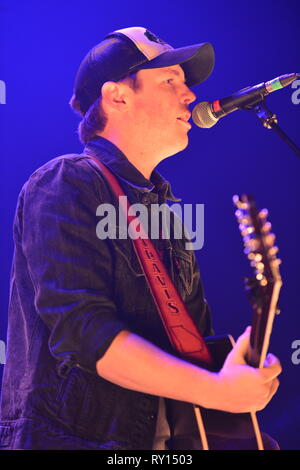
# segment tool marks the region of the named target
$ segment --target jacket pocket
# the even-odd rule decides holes
[[[12,427],[8,425],[0,422],[0,448],[4,448],[5,447],[9,448],[11,445],[13,433],[13,429]]]
[[[61,383],[56,396],[57,410],[57,416],[63,423],[74,431],[77,425],[81,420],[81,413],[84,401],[87,385],[87,381],[83,373],[78,368],[74,367],[68,372],[69,373],[61,378]]]

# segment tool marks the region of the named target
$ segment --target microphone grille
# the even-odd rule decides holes
[[[210,104],[209,102],[199,102],[194,108],[192,112],[192,119],[194,123],[198,126],[202,128],[209,128],[215,125],[219,119],[215,117],[212,113],[211,109]]]

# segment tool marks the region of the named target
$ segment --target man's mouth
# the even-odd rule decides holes
[[[191,125],[188,121],[189,120],[182,117],[178,117],[177,120],[181,122],[186,128],[191,129],[192,126]]]
[[[188,111],[186,111],[177,117],[177,118],[186,128],[191,129],[192,125],[188,122],[191,116],[191,113]]]

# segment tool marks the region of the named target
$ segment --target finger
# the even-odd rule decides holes
[[[266,358],[264,362],[264,366],[267,367],[272,366],[274,364],[280,364],[280,363],[279,359],[275,356],[273,354],[269,353]]]
[[[232,351],[230,353],[227,358],[227,363],[234,364],[246,364],[246,362],[245,357],[248,349],[251,330],[251,326],[248,326],[243,333],[237,340]]]
[[[277,377],[282,371],[282,368],[279,360],[272,354],[268,354],[264,364],[265,368],[261,369],[264,375],[265,379],[265,383],[270,381]]]
[[[277,391],[279,386],[279,381],[278,379],[274,379],[270,385],[269,383],[267,387],[265,384],[265,391],[261,396],[256,408],[256,411],[260,411],[264,409],[270,401]]]
[[[271,399],[276,393],[279,387],[280,383],[278,379],[276,377],[272,383],[272,384],[269,394],[269,402]]]

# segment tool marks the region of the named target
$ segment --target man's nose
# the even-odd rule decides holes
[[[184,103],[185,104],[189,104],[195,101],[196,100],[196,96],[194,92],[187,86],[184,87],[186,88],[182,98]]]

